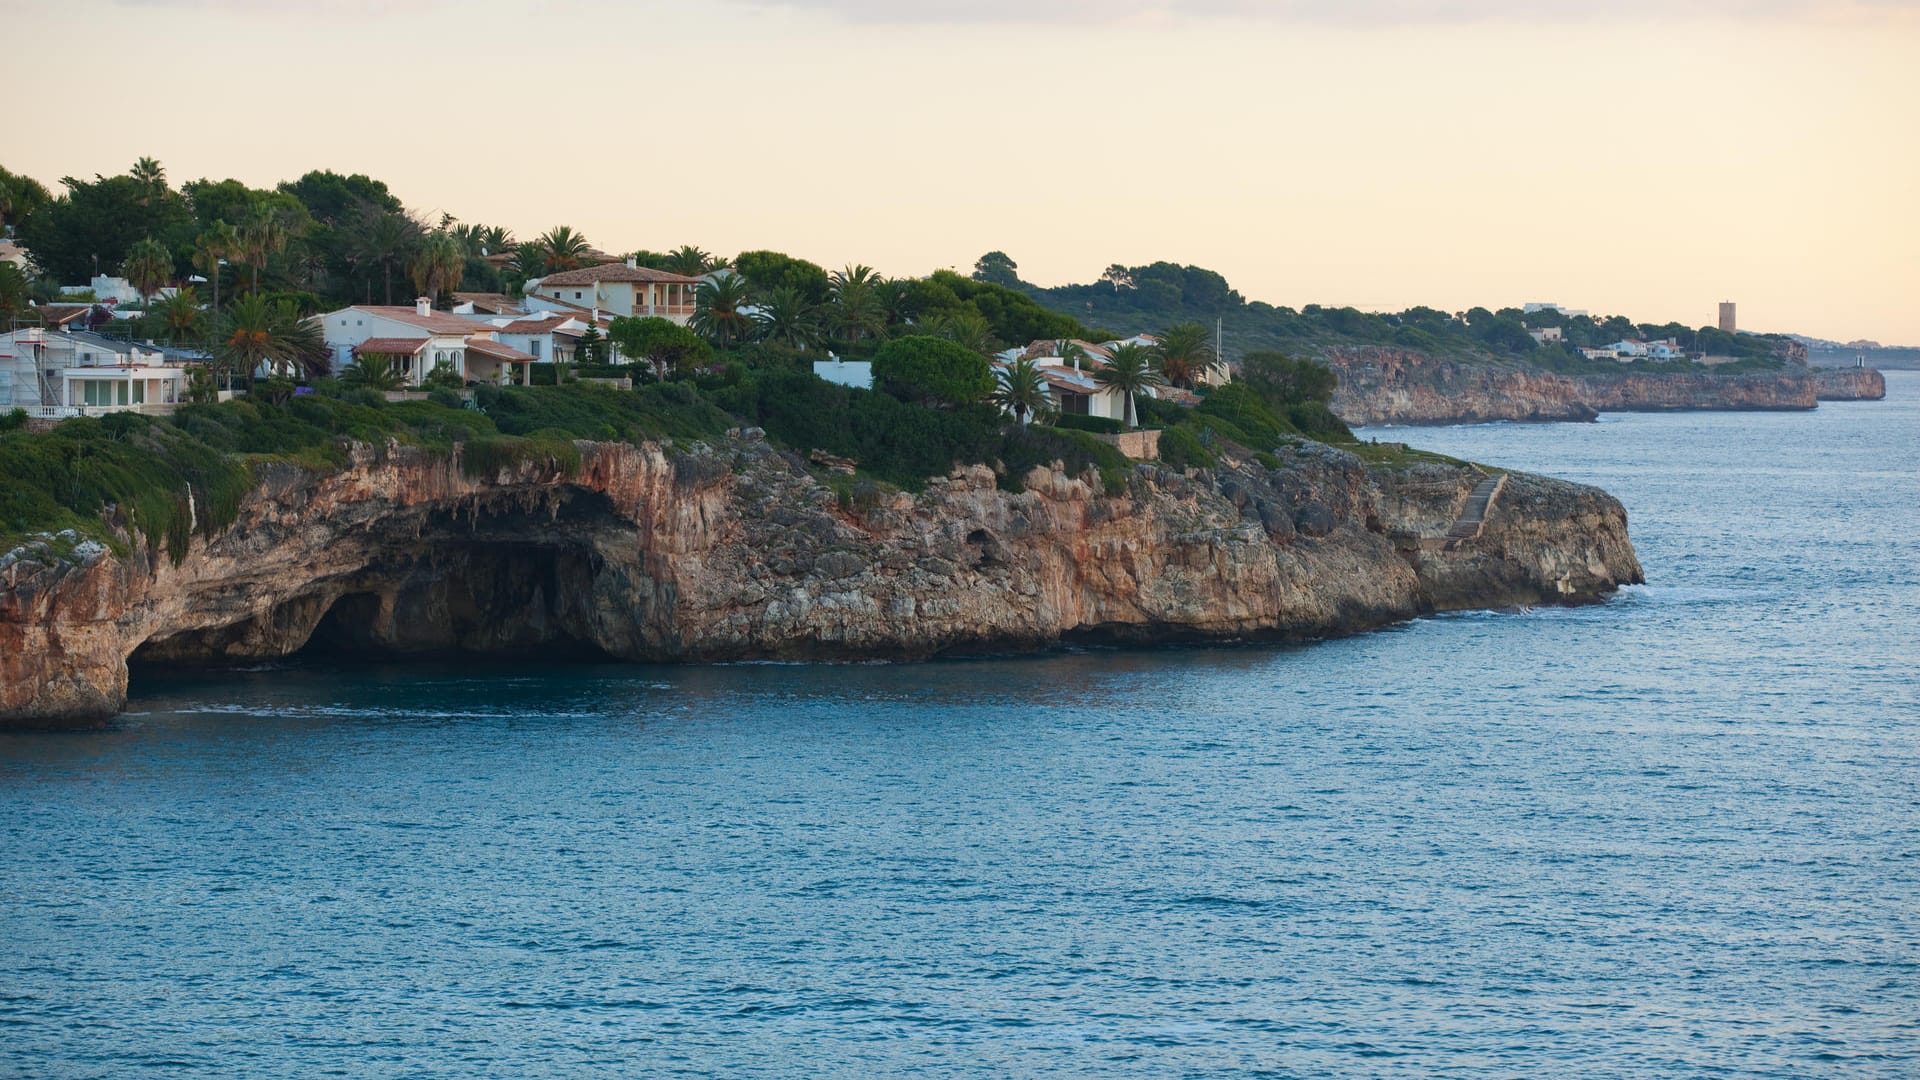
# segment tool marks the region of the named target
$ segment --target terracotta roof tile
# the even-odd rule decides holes
[[[382,355],[415,355],[428,344],[430,339],[426,338],[370,338],[353,348],[357,355],[377,354]]]
[[[533,362],[537,359],[531,354],[508,345],[488,338],[476,336],[467,339],[467,347],[469,351],[504,361],[513,362]]]
[[[411,306],[355,305],[352,309],[406,323],[436,334],[464,336],[473,332],[478,324],[471,317],[435,311],[424,317],[417,314],[416,309]]]
[[[623,262],[615,262],[559,272],[540,278],[539,285],[588,285],[598,282],[674,283],[697,284],[700,279],[642,267],[629,267]]]

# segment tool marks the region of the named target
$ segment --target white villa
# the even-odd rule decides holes
[[[504,385],[525,385],[528,381],[528,367],[537,357],[501,339],[495,327],[472,316],[433,311],[430,300],[420,297],[413,306],[358,305],[317,316],[337,370],[347,368],[361,356],[380,355],[391,358],[410,386],[418,386],[434,368],[446,364],[466,381]]]
[[[516,317],[497,317],[486,319],[484,326],[492,331],[495,339],[530,356],[534,362],[571,362],[575,359],[579,343],[589,325],[596,325],[604,341],[612,320],[602,315],[596,322],[593,313],[538,312]],[[608,363],[622,363],[617,348],[606,340]]]
[[[527,282],[525,292],[529,310],[574,310],[620,316],[661,317],[683,325],[694,315],[695,291],[700,279],[638,266],[632,258],[623,263],[612,263],[558,272]]]
[[[168,413],[187,399],[187,384],[197,355],[154,345],[116,339],[82,330],[27,328],[0,336],[0,412],[19,408],[36,418],[56,418],[130,411],[154,414]]]

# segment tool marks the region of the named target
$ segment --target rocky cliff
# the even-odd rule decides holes
[[[1331,351],[1326,358],[1340,379],[1332,409],[1353,425],[1470,423],[1493,421],[1591,420],[1601,411],[1756,410],[1813,409],[1820,400],[1884,397],[1884,382],[1876,370],[1833,372],[1797,369],[1776,373],[1739,374],[1636,372],[1624,364],[1622,372],[1596,375],[1566,375],[1521,366],[1454,361],[1410,349],[1363,348]]]
[[[290,465],[264,468],[233,525],[210,540],[197,537],[178,565],[121,529],[113,546],[53,536],[0,555],[0,724],[96,722],[124,704],[130,661],[213,663],[285,655],[309,646],[380,654],[453,651],[516,654],[543,648],[637,660],[919,658],[957,650],[1040,647],[1076,638],[1148,640],[1343,634],[1441,609],[1590,601],[1641,577],[1619,503],[1594,488],[1514,475],[1477,538],[1450,546],[1443,538],[1481,474],[1449,463],[1369,467],[1352,454],[1308,443],[1272,469],[1241,461],[1210,473],[1141,466],[1122,495],[1103,494],[1098,477],[1035,469],[1018,495],[1000,489],[986,467],[959,470],[918,495],[865,488],[840,497],[749,430],[716,447],[584,443],[578,472],[528,464],[474,478],[456,461],[401,447],[359,448],[346,469],[322,476]]]
[[[1863,367],[1815,369],[1813,373],[1817,398],[1822,401],[1883,400],[1886,395],[1885,377],[1879,370]]]

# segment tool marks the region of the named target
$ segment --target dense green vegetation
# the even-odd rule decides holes
[[[961,463],[997,463],[1003,484],[1016,489],[1031,468],[1061,460],[1071,471],[1097,470],[1109,491],[1124,488],[1133,466],[1100,436],[1139,424],[1164,429],[1162,458],[1177,465],[1209,465],[1236,448],[1265,462],[1278,447],[1305,438],[1352,441],[1327,408],[1334,381],[1325,367],[1268,350],[1243,356],[1245,383],[1207,391],[1202,377],[1214,360],[1210,328],[1192,316],[1245,304],[1216,274],[1158,264],[1107,281],[1108,299],[1084,309],[1159,333],[1158,347],[1124,346],[1092,372],[1129,402],[1123,421],[1050,415],[1054,402],[1031,362],[996,371],[987,358],[1012,345],[1111,339],[1022,282],[1004,254],[986,258],[973,278],[943,270],[919,279],[890,278],[858,264],[833,271],[781,252],[753,250],[722,260],[692,245],[630,254],[637,263],[700,279],[689,326],[654,318],[616,318],[605,336],[590,328],[571,363],[533,365],[533,387],[468,387],[450,366],[427,373],[427,400],[385,401],[404,382],[395,364],[368,357],[334,380],[313,313],[341,305],[429,296],[444,306],[455,290],[517,292],[529,278],[613,259],[564,224],[526,242],[500,228],[415,216],[377,179],[318,170],[268,190],[204,178],[173,188],[158,161],[142,157],[124,176],[61,179],[61,195],[0,169],[0,216],[45,273],[33,279],[0,265],[0,314],[11,318],[96,269],[126,276],[150,302],[139,321],[113,324],[141,337],[207,344],[214,363],[195,374],[190,403],[166,420],[130,415],[69,421],[46,433],[27,432],[17,417],[0,424],[0,541],[67,526],[96,531],[103,510],[116,506],[132,528],[179,559],[194,527],[207,532],[228,524],[259,465],[278,462],[321,471],[341,466],[351,443],[412,446],[453,454],[476,476],[526,462],[570,472],[580,466],[575,440],[712,439],[734,425],[754,424],[805,462],[816,452],[858,462],[857,484],[917,488]],[[816,379],[809,363],[830,353],[873,362],[875,389],[853,390]],[[1203,391],[1199,407],[1177,406],[1148,395],[1167,383]],[[215,369],[245,396],[215,405]],[[632,390],[574,381],[583,376],[632,379]]]
[[[1478,308],[1453,314],[1419,306],[1396,313],[1376,313],[1310,304],[1299,309],[1246,300],[1216,271],[1164,262],[1132,267],[1114,264],[1094,283],[1043,288],[1021,281],[1011,258],[994,251],[977,262],[974,275],[981,282],[1019,291],[1051,308],[1125,333],[1150,332],[1183,321],[1222,322],[1231,358],[1262,350],[1278,350],[1297,355],[1323,355],[1328,348],[1359,346],[1400,346],[1456,358],[1512,360],[1563,372],[1619,371],[1614,360],[1587,361],[1576,351],[1580,347],[1602,347],[1624,339],[1676,339],[1684,350],[1748,361],[1745,370],[1775,369],[1782,362],[1789,339],[1780,335],[1727,334],[1714,327],[1689,328],[1680,324],[1637,323],[1623,316],[1567,316],[1553,309],[1524,314],[1519,308]],[[1527,331],[1551,326],[1562,328],[1564,343],[1537,344]]]

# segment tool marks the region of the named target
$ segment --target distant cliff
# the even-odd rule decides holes
[[[961,468],[919,494],[879,492],[845,500],[749,430],[713,446],[582,443],[579,470],[526,463],[471,477],[456,460],[398,446],[356,448],[347,468],[320,474],[289,464],[263,466],[233,525],[211,538],[196,536],[178,565],[119,527],[113,547],[59,535],[0,553],[0,723],[88,723],[110,716],[125,702],[129,660],[211,664],[286,655],[311,644],[377,656],[438,651],[520,656],[543,648],[637,660],[920,658],[957,650],[1042,647],[1078,637],[1145,641],[1260,636],[1306,637],[1352,632],[1440,609],[1590,601],[1641,577],[1620,505],[1600,490],[1514,474],[1476,535],[1449,545],[1445,537],[1482,474],[1464,465],[1426,463],[1369,466],[1353,454],[1312,443],[1284,453],[1277,468],[1236,460],[1211,473],[1142,465],[1121,495],[1106,496],[1098,477],[1034,469],[1020,494],[1003,490],[987,467]]]
[[[1884,396],[1884,379],[1872,369],[1817,371],[1798,368],[1776,373],[1716,374],[1709,371],[1676,373],[1636,371],[1626,364],[1619,373],[1568,375],[1515,365],[1442,359],[1414,350],[1382,347],[1334,350],[1326,358],[1340,380],[1332,409],[1353,425],[1466,423],[1492,421],[1592,420],[1600,411],[1785,410],[1815,408],[1819,400],[1875,399]]]

